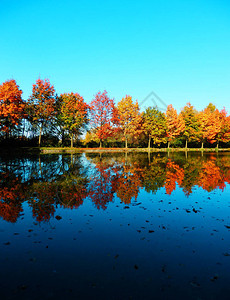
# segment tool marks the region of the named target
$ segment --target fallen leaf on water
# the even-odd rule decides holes
[[[194,281],[192,281],[191,280],[190,285],[197,288],[200,287],[200,284]]]
[[[218,275],[216,275],[211,278],[209,279],[214,282],[215,281],[218,279]]]

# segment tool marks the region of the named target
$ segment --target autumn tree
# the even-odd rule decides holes
[[[141,125],[142,119],[138,103],[137,101],[134,103],[131,96],[126,95],[126,97],[122,98],[122,100],[118,103],[117,107],[118,111],[118,117],[121,131],[123,136],[123,140],[125,141],[125,146],[127,149],[128,145],[128,139],[138,135],[142,132]]]
[[[106,140],[109,137],[113,135],[115,126],[116,124],[116,110],[113,99],[109,98],[107,91],[105,91],[102,93],[99,91],[91,102],[90,105],[91,125],[93,129],[94,132],[99,140],[100,148],[102,147],[102,142]]]
[[[203,140],[207,140],[208,142],[212,144],[216,142],[217,142],[217,149],[220,141],[225,143],[230,141],[230,116],[228,116],[226,110],[224,109],[223,108],[220,112],[213,104],[209,104],[203,111],[198,114],[199,116],[200,129],[201,133],[201,137]]]
[[[39,78],[33,86],[32,90],[32,94],[29,98],[28,103],[28,111],[30,115],[30,119],[32,123],[38,124],[40,128],[39,133],[39,148],[41,144],[42,129],[47,125],[49,121],[53,120],[55,115],[56,115],[55,106],[56,98],[54,86],[50,84],[49,80],[47,79],[43,80]]]
[[[212,139],[212,141],[216,141],[217,143],[217,149],[219,146],[219,142],[223,142],[225,143],[230,141],[230,116],[227,116],[227,112],[225,108],[220,111],[217,109],[213,112],[215,119],[214,124],[215,125],[210,127],[213,129],[213,132],[210,132],[211,137],[210,135],[209,139],[213,138]]]
[[[198,113],[190,103],[187,103],[185,107],[183,108],[181,112],[181,117],[182,115],[185,125],[185,129],[184,127],[183,135],[186,141],[185,147],[187,150],[187,143],[193,141],[198,141],[199,137],[199,130]]]
[[[198,129],[198,138],[201,143],[201,148],[203,149],[204,142],[208,140],[210,135],[209,128],[210,124],[216,121],[211,119],[214,117],[214,114],[213,114],[216,109],[216,108],[211,102],[205,109],[199,112],[198,112],[197,116],[199,128]]]
[[[152,108],[150,107],[146,109],[146,110],[143,114],[143,126],[145,134],[148,136],[148,148],[150,151],[151,139],[153,139],[154,143],[154,144],[158,144],[166,142],[166,129],[167,131],[166,120],[165,115],[156,108]]]
[[[170,142],[174,140],[174,139],[182,134],[185,128],[185,124],[184,119],[183,119],[181,114],[178,115],[176,109],[175,110],[171,104],[167,107],[166,115],[167,133],[168,145],[168,149],[170,146]]]
[[[25,103],[22,99],[22,91],[20,90],[18,85],[17,85],[15,80],[11,79],[6,81],[1,85],[0,86],[0,130],[4,131],[6,134],[6,138],[8,138],[11,133],[12,129],[19,125],[21,121],[25,116]]]
[[[59,105],[59,111],[58,118],[63,122],[63,126],[67,131],[68,132],[71,139],[71,147],[73,147],[73,136],[80,133],[80,129],[88,122],[87,115],[89,106],[84,102],[83,96],[82,98],[78,93],[65,93],[60,95],[58,99]]]

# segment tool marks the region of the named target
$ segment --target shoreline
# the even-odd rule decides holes
[[[164,153],[171,152],[169,153],[176,152],[216,152],[214,153],[223,152],[230,152],[230,148],[188,148],[150,148],[150,150],[147,148],[75,148],[65,147],[61,148],[49,147],[27,147],[9,148],[5,147],[0,149],[0,153],[21,153],[44,154],[63,154],[86,153],[150,153]]]
[[[170,152],[230,152],[230,148],[219,149],[213,148],[202,148],[204,149],[196,148],[169,148],[171,149],[165,148],[151,148],[150,150],[147,148],[94,148],[62,148],[54,149],[56,148],[48,149],[42,149],[41,147],[41,152],[39,153],[45,154],[66,153],[71,153],[69,154],[76,153],[139,153],[154,153],[161,152],[165,153]]]

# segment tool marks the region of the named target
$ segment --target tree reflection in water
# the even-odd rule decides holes
[[[177,187],[182,189],[186,196],[190,195],[194,187],[197,186],[209,192],[215,189],[224,190],[226,183],[230,183],[230,156],[207,155],[201,156],[189,155],[187,159],[180,153],[171,155],[171,159],[165,156],[151,155],[150,162],[147,154],[110,155],[99,155],[93,154],[69,156],[65,155],[49,155],[13,158],[5,157],[0,157],[0,215],[4,220],[14,223],[22,212],[22,205],[26,200],[32,209],[33,215],[38,222],[47,221],[53,217],[58,206],[70,209],[75,209],[82,205],[85,199],[90,199],[97,209],[105,210],[116,196],[125,204],[129,204],[137,199],[140,189],[144,189],[147,193],[156,193],[160,188],[165,188],[166,193],[170,196]]]

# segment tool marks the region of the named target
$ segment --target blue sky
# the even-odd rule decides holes
[[[172,104],[178,111],[189,101],[199,110],[203,109],[209,102],[213,102],[219,109],[225,107],[230,114],[230,2],[223,0],[216,1],[208,0],[176,1],[170,0],[160,1],[118,1],[77,1],[67,0],[63,1],[53,0],[28,1],[24,0],[16,1],[0,0],[0,25],[1,31],[0,54],[0,84],[8,79],[14,78],[22,90],[24,99],[30,95],[33,83],[39,78],[48,78],[58,93],[71,92],[79,92],[88,104],[95,94],[106,89],[111,97],[118,103],[127,93],[140,103],[153,91],[167,104]],[[142,108],[152,104],[151,97],[143,104]]]

